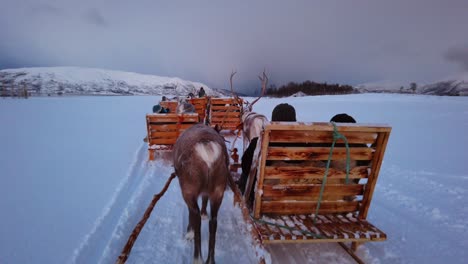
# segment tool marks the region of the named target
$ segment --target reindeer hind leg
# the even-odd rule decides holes
[[[208,196],[202,196],[202,202],[201,217],[203,220],[208,219],[207,208],[208,200]]]
[[[203,262],[201,250],[201,221],[200,210],[197,202],[197,198],[193,196],[193,198],[187,201],[186,199],[186,201],[189,211],[189,223],[187,229],[188,231],[187,236],[191,230],[192,233],[193,231],[194,245],[194,263],[201,263]]]
[[[213,199],[210,199],[210,211],[209,232],[209,244],[208,257],[205,263],[212,264],[216,263],[215,262],[215,245],[216,241],[217,223],[217,217],[218,213],[223,197],[223,193],[221,193],[221,195]]]

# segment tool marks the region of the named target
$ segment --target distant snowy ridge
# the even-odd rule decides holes
[[[468,73],[465,74],[454,76],[449,77],[443,80],[430,84],[417,84],[417,88],[414,93],[419,94],[432,95],[438,95],[445,96],[443,95],[454,96],[468,96]],[[410,88],[410,84],[403,84],[395,82],[389,81],[382,81],[380,82],[368,83],[357,85],[356,88],[362,93],[413,93],[413,92]]]
[[[128,72],[90,68],[72,67],[40,67],[38,68],[29,68],[7,69],[0,71],[0,88],[2,95],[9,93],[16,93],[25,88],[29,91],[31,95],[138,95],[185,95],[191,92],[195,94],[203,86],[208,95],[218,95],[222,93],[212,89],[202,83],[189,81],[174,77],[164,77]]]
[[[464,96],[468,96],[468,81],[464,80],[450,80],[446,81],[442,81],[432,84],[426,85],[422,87],[419,89],[419,93],[423,94],[432,95],[441,95]]]

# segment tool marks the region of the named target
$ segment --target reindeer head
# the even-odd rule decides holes
[[[261,92],[259,97],[255,99],[251,104],[247,101],[245,101],[245,105],[242,106],[242,115],[245,113],[252,112],[254,104],[263,96],[266,90],[267,84],[268,82],[268,78],[264,70],[262,74],[262,76],[258,76],[261,82]],[[236,73],[234,70],[231,74],[230,79],[231,93],[232,91],[233,96],[237,101],[239,105],[243,105],[238,95],[234,92],[233,85],[233,78]]]

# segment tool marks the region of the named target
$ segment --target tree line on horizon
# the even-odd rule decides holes
[[[308,80],[301,83],[289,82],[288,84],[281,86],[277,88],[275,85],[271,85],[265,92],[267,96],[276,97],[287,97],[295,94],[301,92],[307,95],[329,95],[348,94],[359,93],[358,90],[349,85],[332,84],[324,83],[319,83]]]

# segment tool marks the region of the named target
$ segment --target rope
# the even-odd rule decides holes
[[[142,218],[135,227],[132,232],[120,255],[115,263],[121,264],[125,263],[139,234],[150,216],[151,213],[158,200],[162,197],[167,190],[172,180],[176,177],[176,173],[172,173],[170,177],[167,181],[161,192],[154,196],[150,204],[146,210]]]
[[[346,149],[346,178],[345,183],[348,184],[349,182],[350,159],[349,147],[348,142],[346,137],[338,132],[337,129],[335,122],[331,122],[334,128],[333,135],[333,141],[331,146],[324,176],[322,182],[318,200],[315,213],[314,220],[314,225],[316,222],[317,218],[320,207],[322,201],[324,189],[325,187],[328,174],[332,156],[335,144],[338,139],[343,139],[345,143]]]

